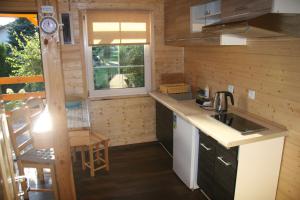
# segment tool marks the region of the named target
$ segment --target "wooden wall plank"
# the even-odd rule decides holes
[[[146,142],[155,140],[155,115],[154,100],[150,97],[142,97],[138,98],[117,99],[113,100],[92,101],[90,106],[92,123],[92,128],[93,132],[103,134],[111,139],[111,145],[113,146],[136,143]]]
[[[37,0],[1,0],[0,3],[0,12],[37,12]]]
[[[166,73],[183,73],[183,48],[164,46],[164,8],[163,0],[92,0],[71,1],[70,5],[67,0],[59,0],[60,12],[70,12],[72,16],[73,31],[75,40],[73,45],[62,45],[62,55],[65,83],[66,96],[79,96],[86,97],[86,81],[84,55],[81,51],[83,48],[82,34],[80,29],[81,23],[80,10],[85,9],[141,9],[153,11],[153,20],[154,36],[151,42],[153,48],[152,63],[152,88],[155,90],[161,82],[161,74]],[[115,99],[107,101],[99,100],[91,102],[91,116],[92,126],[94,130],[108,136],[111,140],[111,145],[118,145],[136,143],[155,140],[155,122],[154,124],[155,115],[153,111],[154,107],[154,102],[147,97],[142,98],[138,98],[119,99]],[[126,118],[126,123],[121,122]],[[118,114],[122,111],[124,114]],[[140,109],[144,112],[139,112]]]
[[[296,39],[291,41],[250,41],[249,45],[244,47],[230,46],[229,47],[215,46],[191,47],[185,48],[185,78],[188,83],[192,84],[194,91],[199,87],[203,88],[208,84],[213,92],[227,89],[228,84],[232,84],[236,87],[234,95],[237,108],[238,107],[279,123],[286,126],[290,132],[286,139],[277,194],[277,200],[284,200],[288,199],[293,200],[299,199],[300,195],[300,127],[299,123],[300,115],[300,39]],[[255,101],[247,99],[247,93],[248,89],[253,89],[257,92]]]

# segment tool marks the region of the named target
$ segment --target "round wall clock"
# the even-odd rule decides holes
[[[51,34],[55,33],[58,29],[58,24],[55,18],[48,16],[50,17],[46,17],[42,18],[42,19],[40,23],[40,27],[43,32],[47,34]]]

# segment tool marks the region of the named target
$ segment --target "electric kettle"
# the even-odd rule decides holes
[[[214,101],[213,106],[216,112],[219,113],[227,112],[228,106],[227,96],[228,98],[229,96],[231,100],[231,104],[234,105],[234,101],[232,93],[225,91],[219,91],[218,93],[217,91],[214,97]]]

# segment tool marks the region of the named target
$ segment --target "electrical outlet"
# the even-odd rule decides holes
[[[255,95],[256,97],[255,90],[249,90],[248,93],[248,98],[254,100],[255,100]]]
[[[234,86],[232,85],[228,85],[228,92],[234,93]]]

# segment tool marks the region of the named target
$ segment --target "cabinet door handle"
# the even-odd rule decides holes
[[[224,161],[223,158],[224,157],[218,156],[217,159],[223,163],[226,167],[231,165],[231,163],[229,162]]]
[[[205,145],[204,143],[200,143],[200,144],[205,150],[210,151],[212,149],[206,146]]]

